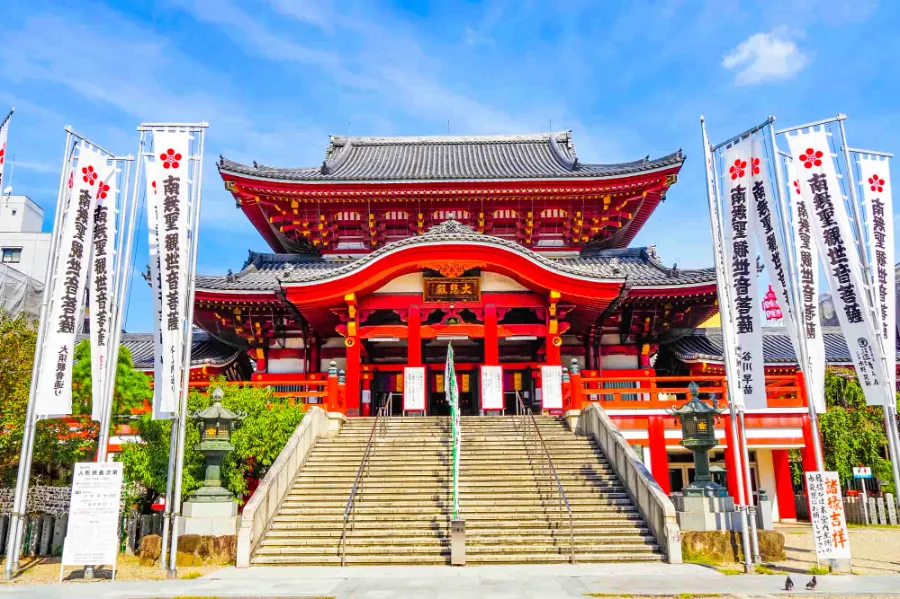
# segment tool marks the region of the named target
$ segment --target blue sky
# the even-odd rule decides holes
[[[210,274],[241,267],[249,249],[268,249],[226,192],[213,166],[216,155],[282,166],[320,164],[329,133],[361,135],[445,134],[479,134],[536,132],[572,128],[579,157],[586,162],[615,162],[665,154],[683,147],[688,159],[680,179],[633,245],[656,244],[664,260],[684,268],[712,265],[698,120],[705,113],[713,142],[738,132],[774,114],[782,127],[847,112],[851,146],[897,152],[900,135],[898,6],[874,1],[790,0],[757,3],[726,0],[606,3],[597,1],[373,2],[314,0],[172,0],[104,3],[43,0],[39,2],[5,2],[0,30],[0,109],[16,106],[8,147],[14,160],[13,191],[29,195],[47,209],[46,223],[51,223],[65,124],[119,154],[136,153],[140,121],[209,121],[199,271]],[[135,276],[126,326],[129,331],[151,330],[150,290]],[[141,228],[136,264],[140,270],[147,263],[146,232]]]

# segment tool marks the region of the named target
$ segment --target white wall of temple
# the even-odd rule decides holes
[[[273,359],[269,359],[267,365],[267,371],[271,374],[280,374],[303,373],[305,372],[305,360],[300,358],[277,358]]]
[[[605,356],[601,356],[601,366],[603,370],[608,370],[639,369],[639,357],[636,355],[607,355]]]
[[[758,478],[758,488],[765,490],[768,497],[772,505],[773,515],[773,521],[780,521],[779,509],[776,488],[776,483],[772,453],[772,449],[756,449],[756,454]]]

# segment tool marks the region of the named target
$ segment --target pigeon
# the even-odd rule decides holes
[[[785,584],[784,590],[788,591],[792,591],[794,584],[789,575],[786,579]]]
[[[817,581],[815,576],[813,576],[811,580],[806,584],[806,589],[809,590],[815,590],[815,589],[817,585]]]

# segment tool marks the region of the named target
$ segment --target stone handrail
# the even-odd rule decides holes
[[[295,478],[310,451],[318,438],[328,436],[330,424],[328,414],[319,407],[311,407],[245,506],[241,516],[237,537],[236,567],[249,567],[251,556],[293,484]]]
[[[656,482],[628,442],[602,408],[595,404],[587,406],[581,413],[576,433],[591,437],[598,443],[667,557],[669,563],[677,564],[682,563],[681,534],[676,519],[675,506]]]

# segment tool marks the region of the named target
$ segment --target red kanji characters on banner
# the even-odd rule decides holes
[[[756,175],[760,174],[760,158],[751,158],[751,174]]]

